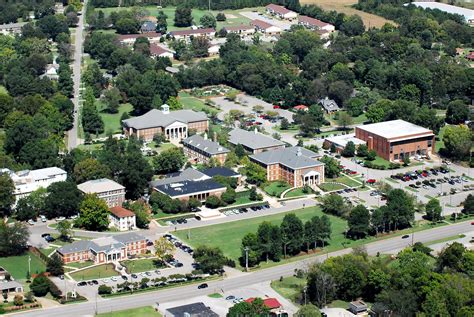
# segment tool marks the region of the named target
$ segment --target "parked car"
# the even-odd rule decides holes
[[[403,235],[402,238],[403,239],[409,238],[409,235]]]
[[[49,235],[45,237],[44,236],[45,241],[47,241],[49,243],[55,241],[55,237],[54,239],[53,237]]]
[[[45,236],[49,236],[52,234],[48,233],[44,233],[40,236],[43,238],[47,237]]]
[[[83,281],[79,282],[78,281],[77,286],[86,286],[87,284],[87,282]]]
[[[207,283],[203,283],[203,284],[198,285],[198,289],[203,289],[208,288],[208,284]]]
[[[35,221],[31,219],[29,220],[28,221],[29,226],[30,225],[34,225],[35,223]]]

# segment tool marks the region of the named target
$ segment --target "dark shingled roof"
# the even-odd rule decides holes
[[[161,185],[155,186],[154,188],[159,191],[171,197],[177,197],[185,195],[191,195],[195,193],[213,191],[221,189],[225,190],[227,188],[222,185],[211,179],[199,181],[185,181],[177,183]]]
[[[194,135],[189,137],[183,140],[183,144],[185,147],[187,146],[192,148],[193,147],[198,149],[210,155],[214,155],[226,153],[230,152],[228,149],[222,146],[217,142],[203,138],[202,136],[196,134]]]
[[[219,317],[219,315],[211,310],[209,307],[205,306],[203,302],[197,302],[199,303],[194,303],[186,305],[169,308],[167,310],[172,316],[177,317],[183,317],[187,316],[198,317]]]
[[[203,171],[201,172],[210,177],[218,176],[231,177],[241,176],[240,175],[240,174],[236,172],[231,169],[224,167],[212,167],[214,168],[210,168]]]

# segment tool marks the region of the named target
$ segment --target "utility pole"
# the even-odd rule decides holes
[[[208,11],[211,11],[211,0],[209,0],[208,3]]]
[[[248,254],[249,248],[247,247],[244,248],[245,252],[245,271],[248,272]]]

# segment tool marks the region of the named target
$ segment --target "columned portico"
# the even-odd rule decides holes
[[[318,185],[320,182],[320,176],[319,172],[313,171],[311,171],[303,175],[303,185],[313,186],[314,185]]]
[[[175,140],[180,141],[183,139],[188,137],[188,130],[186,125],[177,121],[172,124],[164,128],[166,138],[169,140]]]

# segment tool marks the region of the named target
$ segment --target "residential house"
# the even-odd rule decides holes
[[[193,37],[205,37],[209,39],[211,39],[215,37],[216,30],[213,28],[205,28],[201,29],[195,29],[183,30],[173,31],[169,32],[170,36],[177,40],[184,40],[188,41]]]
[[[249,156],[250,160],[262,166],[266,171],[268,181],[284,181],[288,183],[293,187],[302,187],[306,185],[311,186],[318,185],[324,182],[324,164],[315,159],[321,156],[320,155],[302,147],[295,146],[281,149],[263,152]]]
[[[204,134],[204,137],[196,134],[183,140],[184,154],[191,160],[196,163],[201,163],[208,164],[211,158],[212,158],[221,165],[225,162],[227,155],[230,151],[226,148],[222,146],[216,141],[212,141],[207,139],[207,134]]]
[[[16,23],[12,23],[4,24],[0,24],[0,34],[6,35],[10,35],[21,34],[21,30],[24,25],[28,23],[26,22],[20,22]]]
[[[239,128],[235,128],[229,132],[229,143],[235,146],[240,144],[248,151],[254,154],[270,150],[281,149],[285,147],[285,143],[281,141],[268,136],[261,133],[256,129],[253,131],[247,131]]]
[[[227,26],[223,28],[227,33],[231,33],[238,34],[242,36],[249,36],[255,34],[255,27],[250,25],[239,25],[237,26]]]
[[[226,187],[215,181],[212,178],[201,172],[192,168],[188,168],[181,172],[171,174],[167,177],[159,180],[150,182],[151,187],[156,191],[164,194],[174,199],[187,200],[194,198],[200,201],[205,201],[210,196],[215,196],[219,197],[226,191]]]
[[[47,78],[55,81],[59,79],[58,70],[59,72],[59,65],[55,63],[51,64],[47,64],[46,66],[45,73],[39,76],[42,78],[46,77]]]
[[[274,4],[270,4],[265,7],[267,13],[280,18],[281,19],[292,20],[297,18],[297,13],[288,9],[283,6],[278,5]]]
[[[8,169],[0,169],[0,174],[7,173],[10,177],[15,185],[15,189],[14,193],[16,202],[21,198],[25,197],[29,195],[34,191],[40,188],[46,188],[53,183],[62,181],[66,181],[67,177],[67,172],[57,167],[51,167],[47,168],[33,170],[25,170],[17,172],[16,173]]]
[[[140,30],[143,33],[155,32],[156,30],[156,24],[151,21],[146,21],[142,23]]]
[[[270,313],[269,317],[270,316],[275,317],[288,317],[288,313],[284,310],[282,304],[275,298],[264,298],[263,301],[264,306],[265,306],[269,309]],[[251,303],[256,299],[254,298],[249,298],[245,300],[245,302],[250,303]]]
[[[321,99],[320,98],[319,103],[323,109],[327,114],[331,114],[336,112],[340,110],[340,108],[337,103],[337,102],[332,99],[330,99],[327,97],[323,98],[325,99]]]
[[[24,290],[22,284],[19,283],[19,282],[11,280],[10,281],[4,280],[2,281],[0,281],[0,291],[2,294],[23,293]]]
[[[215,56],[219,54],[220,50],[220,45],[211,45],[208,49],[208,55],[211,56]]]
[[[256,30],[264,34],[269,36],[278,35],[282,33],[282,29],[279,27],[271,24],[265,21],[258,19],[254,19],[256,20],[252,20],[251,24],[255,27]]]
[[[308,106],[304,105],[296,105],[298,106],[294,106],[293,109],[293,110],[298,111],[305,111],[305,112],[309,110]]]
[[[97,264],[116,262],[128,259],[138,255],[146,253],[147,247],[145,238],[137,233],[130,232],[130,233],[98,238],[93,240],[79,240],[61,247],[56,250],[56,252],[62,259],[65,264],[79,262],[91,261]]]
[[[169,140],[179,142],[188,137],[189,130],[192,129],[197,133],[204,133],[209,127],[207,115],[203,112],[196,112],[192,110],[184,110],[170,111],[169,106],[165,104],[161,107],[161,111],[157,109],[153,109],[140,116],[128,119],[122,121],[124,134],[129,137],[133,135],[146,141],[151,141],[156,134],[162,134]]]
[[[109,226],[117,229],[120,231],[136,230],[136,214],[131,211],[120,206],[116,206],[111,208],[110,209],[109,222]]]
[[[384,122],[358,126],[355,129],[355,137],[366,142],[369,150],[375,150],[378,156],[390,161],[403,161],[404,157],[415,158],[429,157],[435,150],[435,135],[432,130],[401,120],[393,120]]]
[[[105,201],[108,207],[121,206],[125,200],[125,187],[118,183],[112,180],[104,178],[100,178],[102,179],[92,180],[82,183],[77,186],[79,190],[85,194],[95,194],[101,199]]]
[[[349,303],[349,307],[348,310],[354,314],[356,315],[360,315],[362,314],[368,316],[367,311],[368,313],[368,307],[366,303],[361,300],[356,300],[358,301],[353,301]]]
[[[323,30],[329,32],[333,32],[336,30],[335,29],[334,25],[321,21],[317,19],[306,16],[299,16],[298,19],[298,24],[314,30]]]
[[[121,44],[131,46],[134,44],[137,38],[144,37],[148,39],[150,43],[159,43],[162,34],[157,32],[146,32],[148,33],[138,34],[130,34],[120,35],[118,36],[118,40]]]
[[[166,49],[159,45],[155,44],[150,44],[150,53],[151,57],[155,58],[162,57],[166,57],[171,59],[174,57],[174,53]]]

